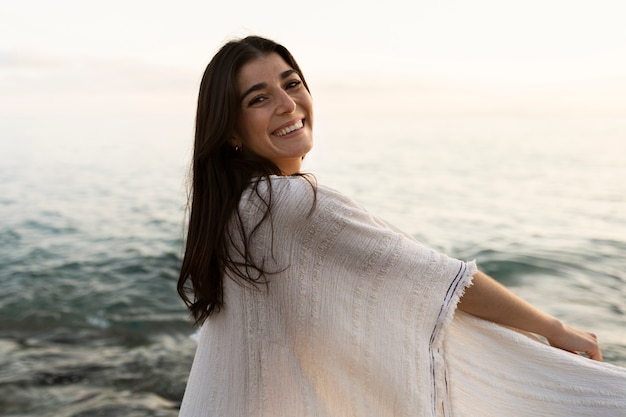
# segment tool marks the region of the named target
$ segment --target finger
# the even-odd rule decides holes
[[[589,358],[595,360],[599,361],[603,361],[603,358],[601,350],[597,340],[597,336],[595,334],[591,333],[587,333],[593,340],[595,342],[593,347],[588,354]]]
[[[587,353],[590,359],[602,362],[603,360],[603,358],[601,350],[599,348],[595,350]]]

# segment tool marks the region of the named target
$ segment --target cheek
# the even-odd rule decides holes
[[[236,133],[240,139],[244,141],[248,141],[250,134],[255,131],[254,124],[252,118],[247,115],[243,116],[243,115],[238,119],[237,125],[235,129]]]
[[[268,124],[268,118],[261,112],[253,112],[252,114],[248,114],[241,118],[241,123],[242,131],[245,131],[249,135],[258,135],[264,133]]]
[[[313,119],[313,113],[314,115],[313,106],[313,102],[311,96],[307,94],[303,101],[303,107],[306,108],[306,109],[309,114],[310,119]]]
[[[246,147],[258,151],[257,148],[262,147],[266,140],[267,121],[263,118],[256,115],[246,115],[246,117],[242,117],[236,130],[238,136],[241,141]]]

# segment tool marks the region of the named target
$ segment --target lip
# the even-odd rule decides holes
[[[289,136],[300,131],[305,127],[306,123],[306,119],[303,117],[300,118],[296,118],[289,121],[278,127],[272,131],[271,135],[276,136],[276,132],[278,132],[281,130],[294,125],[295,124],[301,121],[303,125],[302,128],[296,130],[288,133],[285,135],[279,137],[284,137]]]

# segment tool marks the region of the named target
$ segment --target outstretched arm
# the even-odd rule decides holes
[[[473,285],[467,288],[458,306],[460,310],[475,316],[497,323],[538,334],[544,336],[552,346],[571,352],[588,354],[589,358],[602,361],[602,354],[595,335],[569,327],[557,319],[543,312],[517,296],[489,276],[479,271],[473,277]]]

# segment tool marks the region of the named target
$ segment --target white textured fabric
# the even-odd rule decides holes
[[[537,337],[482,320],[458,311],[445,337],[444,348],[453,417],[626,417],[626,369],[588,359],[547,345]]]
[[[206,321],[200,332],[198,346],[180,412],[181,417],[327,417],[530,416],[624,416],[624,369],[598,364],[540,344],[516,332],[460,314],[452,320],[459,299],[476,270],[474,263],[466,263],[438,254],[384,223],[344,196],[328,188],[317,186],[317,202],[312,212],[313,192],[307,180],[297,177],[271,177],[273,234],[268,222],[256,233],[252,251],[257,259],[266,259],[265,269],[281,271],[270,276],[268,286],[255,289],[225,278],[225,307]],[[257,223],[262,202],[250,189],[243,194],[240,205],[247,227]],[[578,393],[599,390],[598,396],[578,408]],[[562,359],[562,365],[553,366],[555,355]],[[266,181],[258,189],[267,197]],[[587,385],[585,378],[591,368],[593,377]],[[554,406],[554,400],[563,403],[563,407]],[[576,382],[569,384],[572,373]]]
[[[435,416],[445,393],[441,348],[442,330],[451,318],[461,293],[471,280],[475,266],[445,256],[423,246],[411,238],[393,229],[339,193],[321,186],[317,186],[317,200],[313,211],[313,188],[304,178],[272,177],[272,234],[267,222],[256,235],[253,253],[267,260],[266,269],[283,271],[270,276],[267,288],[254,289],[225,279],[225,307],[206,321],[200,332],[197,350],[180,412],[181,417],[226,417],[371,416],[376,417]],[[254,192],[246,191],[239,205],[249,226],[258,221],[260,200]],[[267,183],[259,187],[265,196]]]

